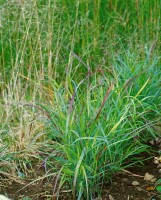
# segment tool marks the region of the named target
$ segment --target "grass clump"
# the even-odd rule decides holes
[[[146,142],[158,134],[154,128],[160,119],[161,103],[161,93],[160,86],[161,82],[160,51],[160,0],[147,1],[111,0],[107,2],[98,0],[91,1],[87,0],[72,1],[56,0],[52,1],[34,0],[25,1],[21,0],[2,1],[0,8],[0,33],[1,37],[0,46],[0,64],[1,68],[0,77],[0,117],[0,143],[1,174],[8,176],[12,173],[12,178],[17,181],[22,179],[29,174],[29,168],[32,168],[34,159],[39,161],[43,158],[50,172],[51,168],[57,176],[54,188],[54,194],[58,199],[61,188],[66,188],[72,191],[73,199],[91,199],[100,192],[104,182],[108,181],[116,172],[141,161],[137,156],[144,152],[150,153],[150,148]]]
[[[152,65],[146,67],[140,63],[133,73],[132,68],[127,60],[123,60],[120,56],[114,63],[113,70],[113,76],[110,81],[104,72],[101,83],[98,82],[99,78],[98,73],[92,74],[89,78],[93,80],[89,83],[87,79],[82,85],[78,84],[78,86],[73,83],[72,88],[73,93],[59,88],[53,97],[56,107],[51,108],[45,107],[50,116],[50,127],[52,128],[50,136],[54,142],[53,149],[53,153],[49,159],[49,163],[58,163],[57,166],[61,166],[61,174],[59,178],[60,185],[67,183],[69,188],[72,188],[74,199],[76,195],[79,200],[84,196],[87,199],[92,199],[97,192],[99,193],[105,179],[111,178],[111,175],[118,171],[128,167],[143,160],[137,158],[137,155],[150,150],[147,144],[148,139],[155,137],[155,132],[151,126],[158,121],[161,93],[155,85],[160,83],[159,76],[160,70],[157,72],[157,63],[151,68]],[[155,71],[158,79],[157,84],[153,77]],[[68,101],[66,98],[67,91],[69,95]],[[136,56],[129,55],[134,60]],[[142,67],[146,69],[144,72]],[[60,187],[56,193],[59,192]]]

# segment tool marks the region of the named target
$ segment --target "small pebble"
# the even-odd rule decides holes
[[[157,166],[157,168],[161,168],[161,164],[160,162]]]
[[[114,200],[113,196],[111,195],[109,195],[109,200]]]
[[[128,181],[128,179],[126,178],[122,178],[122,182],[127,183]]]
[[[160,168],[158,172],[161,173],[161,169]]]
[[[139,186],[139,182],[137,181],[133,181],[132,184],[134,186]]]
[[[150,182],[155,183],[157,179],[158,178],[152,178],[150,181]]]
[[[154,175],[148,174],[150,173],[145,173],[144,179],[145,181],[149,181],[154,178]]]
[[[158,159],[154,159],[154,164],[157,164],[155,165],[159,164],[159,160]]]

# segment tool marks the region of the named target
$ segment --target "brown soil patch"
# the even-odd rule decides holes
[[[153,159],[150,160],[145,162],[145,166],[141,167],[134,167],[130,169],[128,169],[128,172],[121,173],[117,175],[113,178],[112,182],[110,185],[108,184],[104,186],[102,197],[102,200],[157,200],[161,199],[161,195],[156,191],[156,183],[152,183],[151,181],[145,181],[144,179],[145,173],[148,173],[154,175],[154,177],[158,179],[157,180],[161,178],[161,173],[160,175],[159,170],[157,167],[153,162]],[[132,183],[134,181],[140,182],[138,186],[133,186]],[[155,189],[153,190],[150,189]]]
[[[105,184],[103,190],[101,197],[98,197],[94,200],[151,200],[157,200],[161,199],[155,188],[156,184],[149,181],[145,181],[144,178],[145,173],[147,172],[150,174],[154,175],[157,180],[161,178],[161,173],[160,175],[159,170],[153,161],[153,158],[144,163],[145,165],[141,167],[137,166],[130,168],[126,171],[116,174],[114,178],[112,179],[112,183]],[[25,200],[50,200],[54,199],[52,197],[54,185],[55,180],[51,177],[47,178],[38,181],[29,185],[23,189],[24,185],[14,182],[10,183],[6,186],[0,188],[0,193],[9,196],[11,199],[16,200],[20,199]],[[67,191],[61,194],[60,199],[69,200],[71,195],[71,191]],[[132,183],[134,181],[140,182],[138,186],[133,186]],[[25,184],[29,183],[31,181],[25,181]],[[155,190],[149,190],[151,186]],[[42,172],[39,171],[38,175],[40,175]]]

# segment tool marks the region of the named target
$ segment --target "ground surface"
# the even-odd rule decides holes
[[[105,186],[103,192],[102,196],[102,200],[159,200],[159,192],[158,194],[155,188],[156,184],[157,183],[153,183],[150,181],[145,181],[144,179],[145,173],[148,173],[155,176],[154,177],[158,180],[161,176],[158,169],[151,159],[145,163],[145,165],[143,168],[139,167],[133,168],[130,170],[131,174],[127,172],[120,174],[115,177],[114,176],[113,183],[109,186],[110,185]],[[139,184],[138,186],[134,186],[132,185],[133,181],[137,181]]]
[[[140,167],[136,166],[127,170],[117,174],[113,179],[112,183],[108,184],[104,186],[103,192],[101,197],[98,197],[94,200],[157,200],[161,199],[155,188],[156,186],[156,182],[154,183],[144,180],[145,173],[148,173],[154,176],[157,180],[161,178],[161,174],[159,173],[159,169],[155,163],[154,165],[154,158],[149,159],[151,160],[145,161],[145,165]],[[8,185],[2,186],[0,193],[4,194],[8,196],[14,200],[20,199],[25,200],[41,200],[45,199],[52,200],[56,200],[52,196],[54,184],[54,180],[50,179],[41,180],[34,183],[28,186],[23,189],[24,185],[14,182],[8,182]],[[64,191],[62,194],[60,199],[64,199],[66,200],[71,199],[70,197],[71,191]],[[136,181],[140,184],[137,186],[132,185],[133,181]],[[41,172],[36,169],[38,177]]]

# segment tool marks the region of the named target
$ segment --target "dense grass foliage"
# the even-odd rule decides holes
[[[0,124],[0,169],[0,173],[14,180],[19,182],[31,172],[35,160],[45,160],[45,168],[47,176],[52,171],[56,177],[54,189],[54,195],[58,198],[62,188],[72,191],[73,199],[92,199],[100,193],[104,182],[109,181],[115,172],[142,161],[136,156],[143,152],[150,153],[150,148],[146,143],[152,138],[156,137],[161,115],[161,66],[160,57],[161,49],[160,45],[161,41],[161,0],[135,0],[111,0],[107,1],[99,0],[72,0],[68,1],[62,0],[11,0],[7,1],[1,0],[0,9],[0,93],[0,115],[1,119]]]

